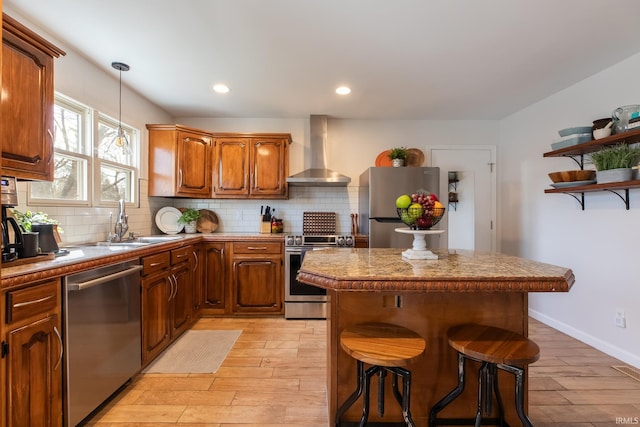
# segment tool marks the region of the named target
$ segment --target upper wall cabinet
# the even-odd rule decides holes
[[[214,134],[215,155],[214,182],[213,195],[218,198],[286,199],[288,195],[288,187],[286,183],[286,178],[288,174],[288,147],[291,140],[290,134]]]
[[[207,198],[212,196],[211,186],[212,180],[212,135],[208,132],[177,125],[165,125],[147,124],[146,126],[149,131],[149,196],[178,197]]]
[[[36,180],[53,180],[54,119],[53,115],[54,99],[54,81],[53,77],[54,59],[66,54],[64,52],[7,15],[3,13],[2,42],[2,91],[0,111],[1,118],[2,166],[3,174],[16,176],[21,179]]]

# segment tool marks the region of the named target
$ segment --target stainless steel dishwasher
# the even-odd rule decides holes
[[[137,259],[68,276],[64,279],[65,359],[64,412],[65,426],[72,427],[77,425],[141,369],[141,295],[140,272],[142,268]]]

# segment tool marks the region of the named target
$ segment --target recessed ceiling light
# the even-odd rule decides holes
[[[349,87],[345,86],[341,86],[336,89],[336,93],[340,95],[347,95],[351,93],[351,89]]]
[[[221,94],[228,93],[230,90],[231,89],[227,86],[223,84],[215,84],[213,87],[214,91]]]

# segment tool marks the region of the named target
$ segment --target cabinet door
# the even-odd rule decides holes
[[[250,192],[252,196],[270,196],[285,195],[287,187],[285,183],[286,177],[285,167],[288,161],[285,155],[286,141],[281,139],[260,138],[251,140],[251,187]]]
[[[146,364],[155,358],[170,342],[169,315],[170,315],[169,302],[172,287],[168,270],[164,270],[142,278],[142,326],[143,364]]]
[[[203,292],[203,309],[211,314],[224,312],[225,306],[225,287],[226,279],[225,256],[225,243],[211,243],[204,246],[204,263]]]
[[[174,293],[170,296],[171,304],[171,338],[177,336],[183,332],[189,327],[192,314],[192,271],[189,262],[183,262],[171,268],[172,292]]]
[[[2,91],[0,115],[1,119],[2,153],[2,166],[3,174],[13,175],[19,178],[42,180],[53,180],[53,106],[54,102],[53,75],[53,58],[8,31],[3,31],[2,52]]]
[[[51,315],[47,317],[10,331],[8,335],[9,352],[8,363],[8,426],[15,427],[29,426],[58,427],[62,425],[62,341],[60,335],[60,320],[58,315]]]
[[[203,285],[205,270],[205,252],[204,245],[199,245],[193,249],[192,257],[193,255],[192,271],[193,277],[192,300],[192,312],[194,320],[198,318],[202,307],[203,299]]]
[[[211,138],[197,133],[192,133],[181,131],[177,135],[177,173],[176,194],[182,196],[194,196],[211,197],[211,146],[212,142]]]
[[[282,294],[281,257],[260,257],[250,258],[234,257],[232,265],[232,281],[233,303],[232,310],[237,313],[278,313],[282,311]]]
[[[216,197],[247,195],[249,194],[249,163],[250,159],[249,138],[217,138],[215,141],[216,160],[215,175],[214,193]]]

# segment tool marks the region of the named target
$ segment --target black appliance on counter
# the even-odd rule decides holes
[[[23,247],[23,241],[22,230],[15,219],[8,213],[8,209],[14,207],[18,204],[17,185],[17,181],[15,177],[11,177],[1,176],[1,183],[2,220],[1,222],[2,234],[2,262],[8,262],[18,259],[18,251]]]

